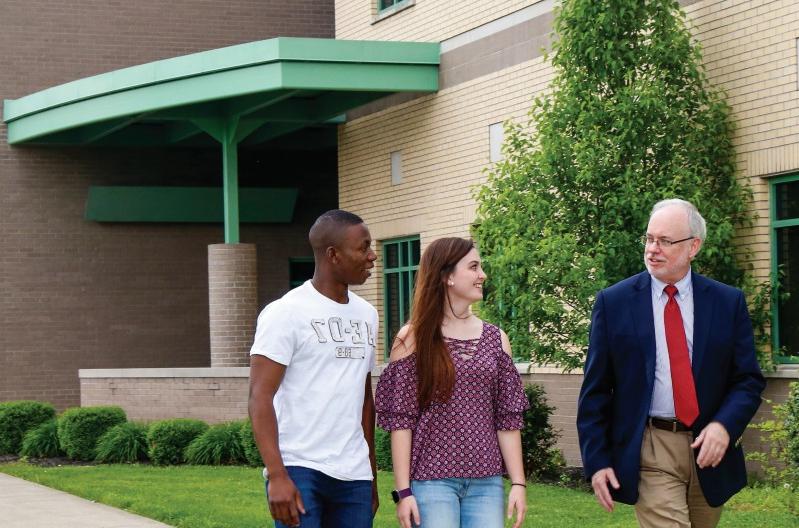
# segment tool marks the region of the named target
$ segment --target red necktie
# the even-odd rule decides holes
[[[698,416],[699,412],[685,332],[679,306],[675,298],[678,291],[674,285],[668,285],[663,289],[669,298],[664,310],[664,324],[670,364],[673,396],[676,416],[679,421],[690,427]]]

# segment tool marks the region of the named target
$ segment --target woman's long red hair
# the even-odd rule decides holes
[[[434,402],[445,402],[449,400],[455,383],[455,372],[454,365],[444,341],[441,329],[448,300],[447,295],[447,278],[454,270],[457,263],[474,247],[473,241],[455,237],[436,239],[427,247],[422,255],[416,279],[410,322],[410,328],[414,337],[416,358],[418,399],[420,409],[424,409]]]

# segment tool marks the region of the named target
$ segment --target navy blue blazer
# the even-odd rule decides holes
[[[613,285],[598,293],[593,309],[583,381],[578,403],[577,426],[584,469],[587,480],[599,469],[613,467],[620,484],[620,490],[611,489],[614,500],[629,504],[637,502],[641,445],[653,393],[656,348],[650,274],[643,272]],[[744,296],[740,290],[693,273],[694,327],[692,365],[700,413],[692,427],[694,438],[712,420],[724,425],[730,436],[730,447],[717,468],[698,469],[698,477],[707,502],[714,507],[721,505],[746,484],[746,472],[740,438],[759,406],[765,382],[756,359],[752,328]]]

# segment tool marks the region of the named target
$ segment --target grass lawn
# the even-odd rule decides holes
[[[141,514],[180,528],[263,528],[269,525],[260,470],[241,467],[192,466],[160,467],[133,465],[68,466],[44,468],[22,463],[0,464],[0,471],[93,500]],[[528,515],[524,526],[561,528],[578,527],[637,527],[632,508],[621,504],[613,514],[606,514],[587,493],[554,486],[530,485],[528,489]],[[778,528],[799,526],[799,520],[787,511],[788,490],[745,489],[729,503],[719,526],[723,528]],[[375,522],[375,528],[395,528],[394,507],[389,496],[392,486],[392,474],[383,472],[378,476],[382,503]]]

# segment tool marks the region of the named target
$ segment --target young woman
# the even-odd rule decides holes
[[[376,390],[376,407],[379,425],[390,432],[396,489],[393,493],[401,528],[502,528],[504,493],[502,475],[507,471],[511,481],[507,510],[509,519],[516,512],[514,528],[521,526],[526,510],[526,491],[521,449],[522,414],[528,406],[520,378],[511,359],[508,337],[500,329],[479,319],[470,312],[470,305],[482,299],[485,274],[472,241],[459,238],[444,238],[433,241],[423,253],[417,277],[411,319],[398,333],[392,349],[390,362],[381,376]]]

